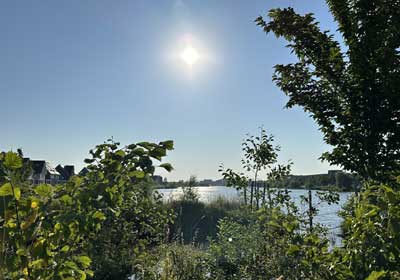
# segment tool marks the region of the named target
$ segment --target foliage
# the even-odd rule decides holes
[[[259,185],[257,182],[257,177],[259,172],[264,169],[275,163],[276,163],[278,155],[277,152],[280,151],[280,147],[273,145],[274,138],[273,135],[267,135],[265,129],[261,127],[260,130],[260,136],[253,136],[248,134],[246,139],[242,144],[242,150],[244,153],[244,157],[242,160],[243,167],[249,172],[250,171],[254,172],[254,179],[253,183],[251,187],[250,198],[250,206],[253,207],[253,197],[255,197],[257,209],[260,205],[260,196]]]
[[[217,171],[221,172],[223,179],[226,180],[226,186],[231,187],[233,187],[243,195],[244,204],[247,205],[247,190],[249,183],[250,179],[245,175],[242,173],[237,173],[231,169],[229,168],[225,169],[223,165],[220,165],[219,170]]]
[[[160,198],[157,193],[152,193],[149,184],[155,169],[153,160],[160,160],[166,155],[166,151],[173,148],[171,140],[158,144],[143,142],[130,145],[122,149],[117,148],[119,143],[104,144],[97,146],[95,151],[91,151],[92,158],[87,160],[89,173],[84,177],[87,184],[102,188],[117,188],[118,200],[117,209],[105,212],[106,218],[103,227],[96,236],[96,242],[89,242],[87,246],[90,257],[94,259],[95,279],[107,279],[124,278],[132,272],[136,259],[150,247],[160,243],[165,236],[165,229],[172,218],[171,213],[159,206]],[[159,166],[169,171],[172,166],[164,163]]]
[[[135,185],[134,193],[125,199],[120,211],[119,215],[106,220],[103,224],[101,230],[97,233],[95,242],[89,244],[89,254],[93,261],[93,269],[95,273],[93,279],[125,279],[135,271],[135,267],[143,257],[147,255],[147,251],[165,242],[168,237],[168,224],[173,221],[173,213],[162,204],[160,195],[149,191],[151,185],[144,183]]]
[[[144,142],[130,145],[123,148],[118,148],[119,143],[111,142],[96,146],[95,151],[90,151],[92,158],[86,160],[89,172],[83,177],[74,177],[64,186],[41,185],[33,187],[23,180],[25,175],[32,171],[26,169],[21,155],[11,152],[1,154],[0,159],[1,174],[5,174],[5,182],[0,188],[0,215],[1,235],[0,252],[1,272],[6,278],[17,279],[83,279],[94,274],[90,268],[92,260],[88,256],[88,252],[105,220],[120,216],[124,200],[129,200],[134,192],[134,185],[146,180],[154,171],[153,159],[161,160],[172,147],[172,141],[167,141],[156,144]],[[141,247],[141,240],[136,240],[134,246]],[[146,221],[139,221],[145,226]],[[140,202],[141,197],[135,197]],[[147,236],[140,237],[145,240]]]
[[[299,15],[291,8],[269,10],[270,21],[266,22],[261,16],[256,19],[257,24],[267,33],[272,32],[278,37],[282,37],[289,42],[288,47],[298,56],[299,62],[285,65],[276,65],[273,79],[289,98],[286,107],[300,106],[315,119],[324,135],[325,142],[333,146],[332,152],[323,153],[322,158],[356,173],[367,180],[389,181],[393,179],[393,174],[400,170],[400,132],[398,128],[400,105],[398,94],[400,90],[400,38],[398,34],[400,27],[400,4],[398,0],[378,1],[370,1],[328,0],[327,2],[334,17],[339,26],[339,30],[345,45],[344,49],[327,31],[321,31],[312,14]]]
[[[145,260],[141,271],[137,273],[135,279],[142,280],[199,280],[212,279],[209,277],[210,271],[208,257],[207,253],[195,247],[188,245],[178,245],[173,244],[160,247],[151,255],[150,254],[149,259]],[[148,262],[150,258],[152,262]]]
[[[211,245],[210,250],[211,255],[212,279],[275,279],[282,275],[284,279],[329,279],[335,273],[330,270],[330,255],[328,251],[328,242],[326,238],[320,238],[321,232],[302,231],[303,218],[295,211],[288,213],[281,208],[291,204],[288,200],[287,203],[278,205],[273,208],[264,208],[256,212],[256,219],[243,223],[234,219],[227,218],[220,221],[218,237]],[[291,209],[296,209],[292,204]]]
[[[286,165],[280,164],[274,166],[277,160],[280,147],[273,144],[274,140],[273,135],[267,135],[264,128],[260,128],[260,136],[253,136],[248,134],[246,139],[242,144],[242,150],[244,153],[244,157],[241,161],[244,169],[249,172],[252,171],[254,174],[254,179],[252,183],[249,177],[242,173],[238,173],[229,168],[225,169],[221,164],[219,170],[226,181],[227,186],[236,188],[237,190],[242,192],[245,205],[249,204],[251,208],[256,205],[257,209],[265,204],[265,199],[267,194],[270,201],[270,192],[269,188],[271,183],[275,183],[281,181],[289,175],[291,170],[292,162],[290,162]],[[263,184],[263,192],[260,191],[260,183],[257,179],[260,171],[268,168],[267,180],[268,178],[268,184]],[[251,182],[250,195],[249,202],[247,196],[247,190],[249,182]]]
[[[354,174],[347,173],[342,171],[336,171],[326,174],[304,175],[293,175],[285,177],[283,180],[279,181],[278,180],[276,184],[272,184],[272,186],[277,187],[287,187],[293,189],[302,189],[306,188],[319,189],[328,189],[342,191],[353,191],[360,188],[361,184],[360,179]]]
[[[348,212],[345,218],[345,222],[348,226],[341,257],[338,262],[347,265],[358,279],[362,279],[370,276],[370,279],[379,279],[371,277],[381,271],[381,279],[396,279],[388,277],[392,274],[400,271],[400,192],[386,185],[373,185],[367,187],[360,195],[359,199],[353,205],[354,211]]]
[[[259,226],[255,223],[247,223],[243,224],[231,218],[225,218],[220,221],[218,225],[218,235],[216,240],[211,243],[210,250],[213,270],[212,279],[241,279],[245,276],[246,264],[252,260],[254,255],[258,252],[259,246],[262,242],[261,232]]]
[[[170,240],[186,244],[203,244],[207,243],[209,238],[215,238],[217,234],[217,226],[219,221],[224,218],[233,215],[232,212],[240,209],[240,205],[234,201],[230,201],[220,198],[208,204],[199,201],[187,200],[180,200],[168,202],[165,206],[172,209],[174,213],[174,220],[170,227]]]
[[[195,175],[194,177],[193,174],[186,183],[182,187],[182,193],[181,200],[192,201],[198,201],[199,197],[199,195],[195,188],[194,187],[198,185],[197,179]]]

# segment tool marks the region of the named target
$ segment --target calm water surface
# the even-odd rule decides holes
[[[347,201],[351,194],[350,192],[339,192],[340,199],[338,204],[329,205],[326,203],[321,203],[318,208],[319,212],[315,219],[315,221],[324,225],[329,229],[330,237],[332,242],[339,246],[341,245],[341,240],[337,237],[340,232],[340,224],[342,220],[338,215],[338,211],[340,211],[343,204]],[[216,199],[219,197],[223,197],[227,199],[238,200],[239,198],[239,193],[233,188],[222,186],[213,186],[211,187],[195,187],[195,188],[199,195],[200,200],[207,203]],[[181,187],[176,189],[157,189],[163,195],[163,199],[167,200],[176,199],[183,193]],[[299,196],[308,194],[306,190],[295,190],[291,190],[291,196],[296,204],[302,212],[307,209],[307,205],[303,205]],[[313,198],[315,203],[319,202],[317,198]],[[312,192],[315,196],[315,191]]]

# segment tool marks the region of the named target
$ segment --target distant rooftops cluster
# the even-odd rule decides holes
[[[89,171],[85,166],[76,174],[74,165],[64,165],[58,164],[55,168],[48,162],[44,160],[32,160],[29,158],[24,158],[24,162],[29,162],[32,168],[32,172],[28,179],[29,179],[31,183],[35,185],[44,184],[48,184],[55,185],[64,183],[68,181],[72,176],[77,175],[83,176]],[[156,175],[151,176],[155,183],[161,184],[163,181],[163,177]]]
[[[30,162],[32,169],[32,173],[29,178],[33,184],[37,185],[38,184],[50,184],[54,185],[66,182],[72,176],[76,175],[75,171],[75,167],[72,165],[67,165],[63,166],[60,164],[54,168],[50,163],[44,160],[31,160],[28,158],[23,159]],[[77,175],[83,175],[87,172],[87,168],[83,168]]]

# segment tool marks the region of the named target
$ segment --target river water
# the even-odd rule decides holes
[[[339,192],[339,203],[330,205],[323,202],[317,207],[319,211],[315,219],[315,221],[327,227],[329,231],[329,236],[332,245],[341,246],[341,240],[338,236],[340,233],[340,224],[342,220],[338,215],[338,210],[339,212],[346,201],[347,201],[351,194],[350,192]],[[212,186],[210,187],[196,187],[194,188],[197,192],[199,196],[199,200],[206,203],[215,200],[220,196],[229,200],[237,200],[241,197],[236,189],[223,186]],[[293,200],[303,213],[307,208],[307,205],[302,204],[300,196],[307,194],[307,190],[292,189],[290,194]],[[181,187],[176,189],[158,189],[157,191],[162,194],[164,200],[170,200],[177,199],[182,193]],[[315,191],[312,190],[314,197],[312,202],[319,203],[318,199],[315,196]]]

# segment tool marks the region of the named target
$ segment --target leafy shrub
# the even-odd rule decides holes
[[[391,277],[400,271],[400,192],[387,185],[373,185],[367,187],[364,191],[360,193],[360,197],[354,202],[354,211],[348,213],[344,220],[348,230],[344,243],[344,247],[341,251],[342,254],[337,262],[338,263],[347,265],[353,273],[355,279],[363,279],[371,275],[377,275],[377,272],[382,272],[379,279],[397,279]]]
[[[119,143],[111,142],[96,146],[95,151],[90,151],[92,158],[85,160],[89,171],[84,177],[73,177],[66,185],[60,186],[41,185],[33,187],[24,181],[29,173],[20,154],[10,152],[0,154],[0,173],[4,184],[0,188],[0,224],[1,228],[0,259],[1,275],[8,279],[85,279],[93,274],[91,267],[92,260],[87,255],[93,255],[90,250],[95,243],[104,221],[109,221],[123,213],[125,201],[136,201],[135,211],[143,211],[149,208],[147,200],[142,200],[142,192],[138,191],[137,184],[146,180],[154,173],[153,159],[161,160],[172,147],[172,141],[167,141],[156,144],[144,142],[119,148]],[[146,229],[154,225],[155,221],[149,222],[150,215],[143,215],[141,220],[135,222],[140,225],[142,236],[132,232],[135,238],[131,245],[132,250],[140,250],[152,241],[153,237]],[[161,167],[170,170],[170,164],[162,164]],[[162,217],[158,218],[163,222],[166,218]]]

